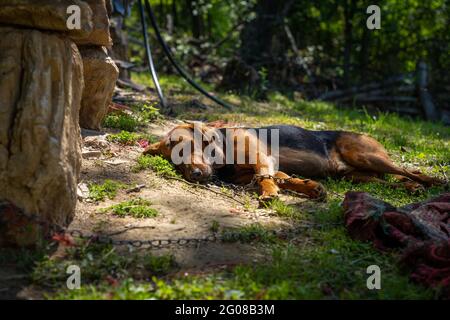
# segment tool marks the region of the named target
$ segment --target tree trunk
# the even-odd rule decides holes
[[[195,9],[193,5],[194,1],[190,0],[186,0],[188,11],[189,9],[191,20],[191,25],[193,36],[193,37],[197,39],[201,37],[203,34],[203,25],[202,16],[199,12],[195,12]]]
[[[344,83],[346,87],[350,86],[351,82],[351,57],[353,42],[353,19],[356,7],[356,0],[346,0],[344,3],[344,17],[345,21],[344,34],[344,43],[345,41],[344,50],[343,64],[344,72]]]
[[[284,19],[294,1],[290,0],[259,0],[256,6],[256,18],[246,24],[241,33],[241,46],[238,52],[239,62],[231,61],[231,65],[239,65],[245,69],[245,73],[248,77],[243,76],[242,72],[238,73],[232,68],[228,68],[225,72],[222,84],[229,89],[242,92],[242,88],[252,91],[251,93],[259,95],[264,89],[264,82],[271,81],[281,83],[279,78],[282,73],[281,69],[286,65],[283,61],[289,46],[289,42],[284,31]],[[261,70],[266,70],[267,79],[261,78]],[[232,74],[227,74],[228,69]]]

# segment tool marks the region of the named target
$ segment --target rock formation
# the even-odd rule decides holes
[[[119,71],[113,60],[107,54],[106,48],[100,47],[80,48],[82,54],[84,69],[85,89],[83,93],[81,110],[80,115],[80,123],[81,127],[96,130],[100,129],[101,122],[108,110],[114,90],[115,84],[118,77]]]
[[[0,46],[0,247],[6,245],[32,246],[44,236],[49,235],[50,228],[23,217],[18,213],[23,212],[49,224],[68,225],[74,216],[77,194],[77,182],[81,163],[79,114],[88,128],[98,128],[110,102],[118,72],[114,62],[107,56],[105,46],[112,46],[105,0],[0,0],[0,33],[3,37]],[[80,30],[69,30],[66,23],[69,16],[66,9],[71,5],[79,6],[81,13]]]

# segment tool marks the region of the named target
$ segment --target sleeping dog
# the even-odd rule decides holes
[[[393,174],[399,182],[389,184],[395,187],[401,186],[411,191],[416,191],[426,186],[444,183],[440,179],[428,176],[418,171],[405,169],[394,164],[381,144],[374,139],[366,135],[343,131],[313,131],[290,125],[277,125],[253,129],[249,128],[223,127],[217,128],[198,123],[190,123],[175,127],[160,141],[150,145],[145,149],[144,154],[160,155],[173,162],[188,181],[203,182],[211,178],[213,174],[226,181],[238,184],[247,184],[253,181],[257,181],[262,199],[266,199],[276,197],[280,189],[287,189],[304,194],[314,199],[324,198],[326,194],[324,187],[318,182],[310,179],[328,177],[345,178],[355,182],[377,182],[388,184],[383,178],[385,174]],[[290,175],[297,175],[308,179],[301,179]]]

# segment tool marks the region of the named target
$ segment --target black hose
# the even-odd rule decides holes
[[[147,59],[150,71],[155,87],[163,108],[168,107],[158,80],[158,78],[151,54],[151,50],[148,37],[147,30],[147,26],[145,18],[145,14],[143,8],[141,0],[138,0],[142,30],[144,41]]]
[[[172,55],[170,49],[162,37],[152,9],[150,4],[148,0],[145,0],[145,4],[147,12],[151,22],[156,34],[157,38],[161,45],[167,57],[173,66],[182,77],[197,90],[204,95],[213,101],[222,106],[228,109],[232,109],[233,107],[232,105],[224,101],[219,98],[212,95],[205,90],[198,84],[181,68]]]

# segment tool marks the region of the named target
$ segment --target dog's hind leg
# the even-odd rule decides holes
[[[344,178],[353,182],[359,183],[363,183],[372,182],[384,184],[394,188],[404,188],[411,192],[415,192],[420,191],[424,189],[422,185],[408,178],[401,176],[395,176],[401,182],[397,183],[392,183],[385,180],[379,177],[378,178],[379,174],[372,172],[353,171],[348,173],[343,176]]]
[[[280,189],[291,190],[300,193],[302,193],[314,199],[324,199],[326,196],[326,192],[324,187],[318,182],[309,179],[305,179],[293,178],[283,172],[279,171],[274,175],[277,178],[282,179],[277,184]]]
[[[393,163],[383,146],[377,141],[370,137],[362,135],[350,133],[343,133],[336,142],[337,151],[340,155],[343,161],[349,164],[358,171],[382,174],[390,174],[403,176],[427,186],[442,184],[445,183],[440,179],[428,176],[417,171],[412,171],[399,167]]]

